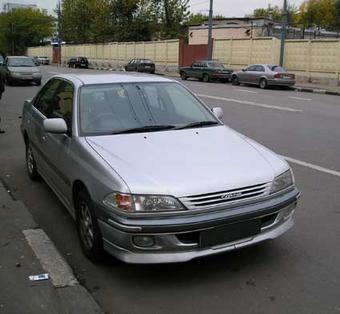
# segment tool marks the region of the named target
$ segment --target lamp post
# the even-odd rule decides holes
[[[213,0],[210,0],[209,17],[208,35],[208,60],[211,60],[212,58],[213,47],[212,46],[212,33],[213,15]]]
[[[287,13],[287,0],[284,0],[282,17],[281,30],[281,38],[280,57],[280,66],[283,66],[284,60],[284,52],[286,35],[287,19],[288,14]]]

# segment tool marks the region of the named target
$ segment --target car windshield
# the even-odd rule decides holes
[[[80,91],[79,108],[80,133],[83,135],[104,135],[122,133],[129,133],[146,132],[195,127],[206,127],[220,124],[210,111],[201,104],[194,96],[178,83],[145,83],[135,83],[92,85],[82,87]]]
[[[283,68],[279,66],[275,65],[274,66],[270,66],[271,70],[276,72],[283,73],[281,72],[285,72],[287,71]]]
[[[11,58],[9,59],[8,60],[8,66],[13,67],[35,67],[35,64],[34,64],[32,59],[30,58]]]
[[[208,65],[209,63],[209,67],[214,68],[224,68],[224,65],[222,63],[218,62],[209,62]]]

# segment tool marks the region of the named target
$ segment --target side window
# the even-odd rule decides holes
[[[72,123],[73,102],[74,96],[74,90],[73,85],[65,81],[63,81],[61,85],[59,87],[55,96],[56,102],[56,106],[53,107],[53,111],[51,113],[51,117],[56,118],[63,118],[66,122],[70,130]]]
[[[59,86],[61,85],[62,81],[57,79],[53,79],[46,84],[38,95],[36,100],[34,104],[34,107],[38,110],[44,115],[48,118],[51,118],[50,109],[51,107],[55,106],[55,95]]]
[[[195,63],[192,63],[192,67],[198,67],[199,66],[197,62],[193,62]]]
[[[248,71],[256,71],[256,66],[254,65],[250,66],[245,70]]]
[[[257,66],[256,67],[256,71],[259,72],[265,72],[265,70],[263,66],[259,65]]]

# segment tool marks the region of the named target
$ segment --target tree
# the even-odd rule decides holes
[[[18,8],[6,13],[0,13],[0,34],[1,32],[0,42],[1,50],[11,54],[19,54],[24,53],[27,47],[32,46],[40,45],[47,39],[51,38],[52,35],[54,18],[51,16],[46,15],[37,10],[29,9],[31,8],[25,9]]]
[[[185,23],[187,26],[194,25],[200,25],[204,23],[204,22],[208,20],[209,16],[204,14],[198,13],[191,13],[188,17]]]

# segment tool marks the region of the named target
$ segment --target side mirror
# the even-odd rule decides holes
[[[63,134],[67,133],[68,129],[67,125],[64,119],[60,118],[53,118],[51,119],[46,119],[43,121],[43,125],[44,129],[47,133],[59,134]]]
[[[244,68],[243,67],[242,72],[245,72],[247,70]]]
[[[221,120],[223,117],[223,111],[221,107],[214,107],[212,110],[212,111],[217,118]]]

